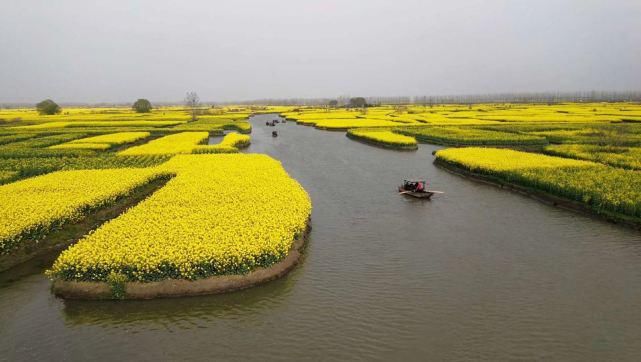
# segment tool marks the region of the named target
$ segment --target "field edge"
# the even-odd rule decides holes
[[[54,278],[51,289],[55,296],[66,299],[96,300],[115,299],[146,300],[144,299],[167,298],[219,294],[237,291],[256,286],[283,277],[298,265],[308,241],[311,230],[311,218],[306,223],[305,231],[293,242],[289,252],[286,257],[277,263],[265,268],[258,268],[246,274],[224,275],[214,276],[193,281],[181,279],[169,279],[153,282],[124,282],[124,296],[120,297],[115,296],[109,283],[103,282],[69,281]]]
[[[598,212],[588,205],[572,200],[548,193],[544,191],[520,185],[506,181],[498,177],[491,176],[475,173],[439,159],[435,159],[433,162],[436,166],[453,174],[476,181],[511,191],[536,200],[545,204],[575,212],[587,216],[604,220],[616,224],[625,226],[634,229],[641,230],[641,219],[622,214],[609,211],[604,211]]]

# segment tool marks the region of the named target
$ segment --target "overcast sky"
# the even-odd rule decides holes
[[[542,91],[607,90],[641,90],[641,0],[533,0],[529,1],[475,0],[334,0],[126,1],[0,0],[0,102],[31,102],[49,98],[62,102],[127,102],[142,97],[155,101],[180,101],[188,90],[196,91],[204,101],[223,101],[268,98],[356,96],[431,95]]]

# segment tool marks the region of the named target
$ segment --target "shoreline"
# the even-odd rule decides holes
[[[253,287],[283,277],[296,267],[300,261],[308,240],[311,229],[311,220],[309,220],[305,230],[293,243],[287,256],[277,263],[265,268],[258,268],[246,274],[222,275],[195,280],[177,279],[169,279],[153,282],[124,282],[124,297],[119,299],[134,300],[144,300],[160,298],[171,298],[218,294],[237,291]],[[111,285],[106,282],[89,282],[67,281],[55,279],[52,284],[51,289],[55,296],[65,299],[95,300],[118,299],[113,294]]]
[[[476,182],[484,183],[489,185],[510,191],[531,198],[548,205],[575,212],[592,218],[599,219],[615,224],[638,230],[641,230],[641,220],[622,214],[616,213],[609,211],[598,212],[586,204],[576,201],[551,194],[545,191],[531,188],[508,182],[497,177],[490,176],[472,172],[460,167],[438,159],[434,159],[433,164],[440,168],[464,178],[470,179]]]

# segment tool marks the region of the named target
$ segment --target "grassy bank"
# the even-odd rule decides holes
[[[502,149],[480,148],[443,149],[436,153],[436,161],[473,175],[478,175],[499,182],[524,187],[532,191],[538,191],[559,197],[569,201],[580,203],[595,213],[641,225],[641,173],[637,171],[614,168],[591,162]]]

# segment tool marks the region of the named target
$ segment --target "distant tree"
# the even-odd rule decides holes
[[[135,112],[140,113],[148,113],[151,111],[152,107],[151,103],[146,99],[139,99],[133,104],[132,108]]]
[[[50,99],[46,99],[36,104],[36,109],[40,115],[51,115],[60,113],[62,110],[60,106]]]
[[[408,111],[408,107],[404,105],[395,105],[394,108],[394,113],[400,114],[403,113],[407,113]]]
[[[349,103],[350,107],[359,108],[365,108],[367,105],[365,98],[361,97],[353,97],[355,98],[350,98]]]
[[[336,100],[330,100],[328,104],[329,104],[330,107],[336,107],[338,105],[338,101]]]
[[[192,121],[196,121],[197,117],[196,118],[197,108],[199,104],[199,97],[196,92],[191,91],[193,92],[187,92],[185,99],[185,103],[190,110],[192,118]]]

